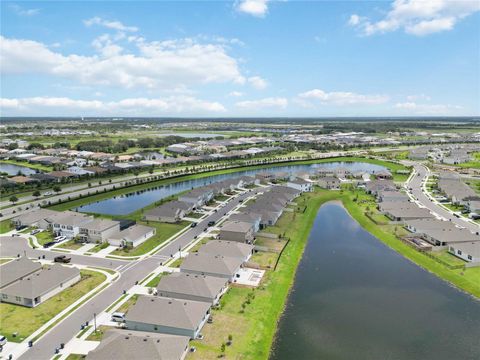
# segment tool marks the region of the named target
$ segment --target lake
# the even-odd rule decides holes
[[[19,171],[24,175],[28,175],[35,174],[36,170],[23,166],[19,166],[19,165],[4,163],[0,163],[0,172],[2,173],[6,173],[9,175],[17,175]]]
[[[113,215],[125,215],[142,208],[152,203],[187,190],[227,179],[244,175],[254,175],[259,172],[285,172],[292,173],[304,171],[313,171],[319,168],[334,168],[343,167],[353,172],[360,171],[365,171],[372,172],[385,169],[384,167],[374,164],[355,162],[333,162],[329,163],[322,163],[303,165],[289,165],[263,168],[213,176],[193,180],[181,181],[169,185],[152,187],[146,190],[134,192],[85,205],[78,208],[77,211]]]
[[[327,203],[320,208],[308,240],[284,314],[279,324],[271,360],[312,359],[369,359],[408,360],[415,359],[458,360],[480,359],[480,302],[450,286],[445,282],[412,263],[386,246],[359,226],[339,203]]]

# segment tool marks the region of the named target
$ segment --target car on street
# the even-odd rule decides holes
[[[192,228],[196,227],[197,223],[193,222],[194,223],[191,223],[190,227]]]
[[[208,224],[208,226],[213,226],[215,223],[215,221],[209,221]]]
[[[47,192],[42,195],[44,196],[50,196],[54,194],[51,192]]]
[[[69,263],[71,262],[71,258],[67,257],[64,255],[59,255],[61,256],[57,256],[54,258],[54,262],[65,263]]]
[[[120,323],[124,323],[125,321],[125,314],[120,312],[114,312],[111,317],[111,321],[117,322]]]
[[[0,336],[0,347],[2,347],[6,345],[7,343],[7,338],[5,336],[1,335]]]

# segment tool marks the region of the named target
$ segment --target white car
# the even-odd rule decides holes
[[[0,346],[2,346],[2,347],[6,345],[7,343],[7,338],[5,336],[1,335],[0,336]]]
[[[124,313],[116,312],[112,314],[111,321],[112,321],[116,322],[121,323],[125,322],[125,315]]]
[[[42,195],[44,196],[50,196],[54,194],[51,192],[47,192]]]
[[[59,242],[63,241],[67,238],[64,236],[56,236],[58,237],[54,238],[54,241],[58,243]]]

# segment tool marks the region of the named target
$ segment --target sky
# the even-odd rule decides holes
[[[238,0],[234,1],[31,1],[1,2],[0,70],[1,74],[0,115],[5,116],[70,116],[221,117],[428,116],[476,116],[480,114],[480,2],[459,0],[301,1]]]

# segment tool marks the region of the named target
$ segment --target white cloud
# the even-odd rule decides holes
[[[324,105],[328,104],[339,105],[376,105],[385,103],[389,101],[389,97],[385,95],[367,95],[359,94],[351,92],[326,92],[322,90],[318,89],[314,89],[309,91],[305,92],[299,94],[298,97],[303,100],[311,100],[318,101]]]
[[[163,98],[129,98],[117,101],[83,100],[79,100],[63,97],[37,97],[14,99],[0,98],[0,108],[2,112],[16,115],[43,114],[61,113],[62,114],[75,114],[90,113],[98,115],[122,115],[126,114],[145,115],[190,113],[215,113],[227,111],[221,103],[207,101],[188,96],[171,96]]]
[[[268,108],[273,108],[284,109],[288,106],[288,101],[286,98],[272,97],[268,97],[270,98],[265,98],[257,100],[251,100],[238,102],[234,105],[239,108],[251,110],[256,110]]]
[[[247,79],[248,83],[252,85],[255,89],[261,90],[265,89],[268,85],[267,81],[262,78],[258,76],[252,76],[254,77],[250,77]]]
[[[242,97],[244,94],[241,92],[237,91],[233,91],[229,93],[228,96],[233,97]]]
[[[405,98],[410,102],[418,100],[423,100],[430,101],[431,99],[431,97],[427,95],[423,94],[420,94],[416,95],[410,95]]]
[[[463,18],[480,10],[480,2],[473,0],[435,0],[431,1],[427,0],[394,0],[389,11],[384,18],[376,22],[360,16],[356,14],[352,14],[347,24],[358,28],[365,35],[371,35],[377,33],[384,33],[397,30],[402,29],[407,33],[418,36],[422,36],[438,32],[451,30]]]
[[[16,4],[10,4],[9,6],[11,10],[20,16],[30,16],[37,15],[40,11],[40,9],[36,9],[34,8],[30,9],[26,9]]]
[[[268,11],[268,4],[269,0],[240,0],[240,1],[236,3],[236,7],[237,11],[245,13],[251,15],[259,17],[264,17]]]
[[[227,53],[225,48],[219,44],[203,44],[191,39],[146,42],[142,37],[131,41],[137,52],[124,53],[124,49],[113,40],[111,36],[105,35],[94,40],[94,46],[101,56],[97,55],[86,56],[75,54],[64,55],[50,49],[44,44],[40,42],[29,40],[6,38],[0,35],[0,60],[2,64],[1,71],[3,75],[12,73],[23,74],[35,73],[52,75],[76,80],[83,84],[117,86],[127,88],[140,87],[151,88],[171,88],[196,84],[219,83],[232,83],[243,84],[247,81],[240,71],[238,61]]]
[[[443,104],[421,104],[411,101],[410,102],[396,103],[394,106],[394,108],[410,114],[427,115],[446,115],[458,112],[463,109],[462,107],[457,105]]]
[[[88,19],[83,21],[85,25],[85,26],[90,27],[93,25],[98,25],[106,28],[123,32],[137,32],[138,28],[134,26],[127,26],[120,22],[115,20],[113,21],[106,20],[102,18],[98,17],[94,17],[90,19]]]

